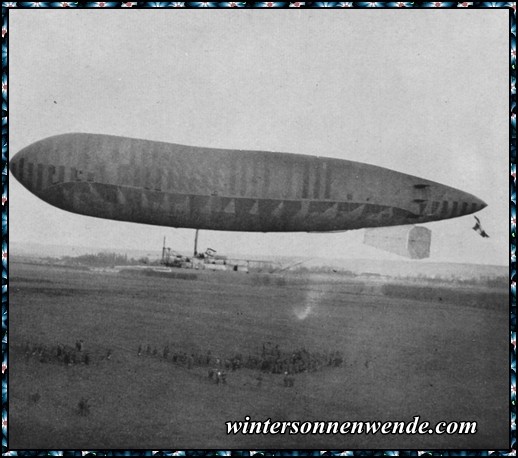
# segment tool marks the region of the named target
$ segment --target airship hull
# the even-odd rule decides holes
[[[472,195],[438,183],[368,164],[330,158],[283,153],[205,148],[94,134],[66,134],[41,140],[20,151],[9,163],[16,178],[32,192],[47,202],[61,209],[89,216],[154,225],[231,231],[290,232],[300,231],[313,232],[338,231],[362,228],[414,224],[450,218],[476,212],[485,206],[484,202]]]

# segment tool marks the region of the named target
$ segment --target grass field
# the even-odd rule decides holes
[[[344,282],[268,282],[243,274],[228,274],[192,280],[117,275],[11,262],[9,289],[9,449],[197,449],[204,448],[231,449],[423,449],[465,448],[500,449],[509,447],[509,415],[508,302],[506,293],[498,290],[422,290],[400,286],[373,294],[369,288],[359,290]],[[294,387],[284,387],[282,374],[263,374],[262,384],[258,387],[256,370],[244,369],[228,373],[226,386],[209,380],[206,367],[188,367],[156,357],[136,354],[139,345],[163,348],[166,344],[180,352],[210,352],[223,358],[236,353],[257,353],[266,341],[289,352],[303,347],[311,352],[342,351],[345,360],[343,366],[310,373],[296,374]],[[427,435],[423,436],[365,435],[239,435],[227,436],[225,421],[242,420],[247,414],[254,420],[384,420],[411,421],[416,414],[432,424],[441,421],[479,421],[476,435]],[[92,358],[90,364],[65,365],[25,356],[24,349],[27,343],[52,347],[60,343],[71,346],[81,338]],[[91,407],[89,415],[79,415],[78,401],[86,397]]]

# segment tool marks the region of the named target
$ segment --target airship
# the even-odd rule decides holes
[[[367,228],[404,227],[377,235],[375,230],[369,231],[364,242],[416,258],[426,257],[429,253],[430,238],[428,229],[414,226],[423,223],[458,217],[476,212],[487,206],[482,200],[466,192],[425,179],[369,164],[334,158],[287,153],[207,148],[107,135],[83,133],[71,133],[44,138],[20,150],[10,161],[10,171],[28,190],[46,202],[63,210],[94,217],[161,226],[229,231],[276,232],[331,232]]]

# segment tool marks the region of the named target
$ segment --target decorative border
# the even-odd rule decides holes
[[[516,115],[517,111],[516,88],[516,2],[262,2],[2,2],[2,28],[1,35],[2,57],[2,237],[2,456],[29,456],[33,455],[50,456],[193,456],[263,456],[267,455],[288,456],[310,455],[315,456],[361,456],[366,455],[389,456],[516,456],[516,268]],[[511,449],[496,451],[416,451],[384,451],[378,450],[366,451],[298,451],[294,450],[244,451],[145,451],[141,450],[125,451],[16,451],[8,450],[7,436],[8,412],[8,354],[7,350],[8,328],[7,294],[8,284],[8,172],[7,164],[8,148],[8,30],[9,9],[14,8],[120,8],[124,7],[141,8],[228,8],[232,7],[259,8],[269,7],[274,8],[298,7],[305,8],[452,8],[497,8],[510,10],[509,33],[510,49],[509,64],[510,78],[509,123],[510,155],[510,341],[510,431]]]

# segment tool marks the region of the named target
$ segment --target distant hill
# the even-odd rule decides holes
[[[74,257],[89,254],[95,254],[101,252],[123,254],[127,254],[128,257],[138,258],[143,257],[147,257],[151,259],[158,259],[161,255],[161,251],[143,250],[132,249],[124,250],[105,247],[72,246],[52,244],[46,245],[34,243],[30,243],[10,242],[9,247],[10,256],[19,256],[41,258],[50,257],[59,258],[65,256]]]
[[[348,271],[354,274],[363,274],[367,273],[395,277],[420,278],[418,277],[449,279],[483,279],[501,277],[506,277],[510,274],[507,266],[472,264],[463,264],[400,259],[402,260],[341,259],[290,257],[257,256],[235,255],[226,252],[229,258],[270,261],[279,263],[284,271],[303,270],[316,270],[324,268],[335,269],[339,271]],[[89,247],[58,245],[44,245],[33,243],[10,242],[10,256],[13,260],[17,257],[42,258],[48,257],[57,258],[67,256],[72,257],[103,252],[121,254],[133,259],[148,258],[151,262],[160,259],[161,251],[130,249],[125,250],[102,247]]]
[[[468,264],[437,262],[427,262],[423,263],[418,260],[377,260],[377,261],[361,259],[338,259],[332,260],[314,259],[305,264],[309,269],[314,261],[316,265],[326,265],[343,270],[348,270],[354,273],[370,273],[384,275],[392,277],[420,277],[450,279],[452,278],[463,279],[506,277],[510,274],[507,266],[472,264]]]

